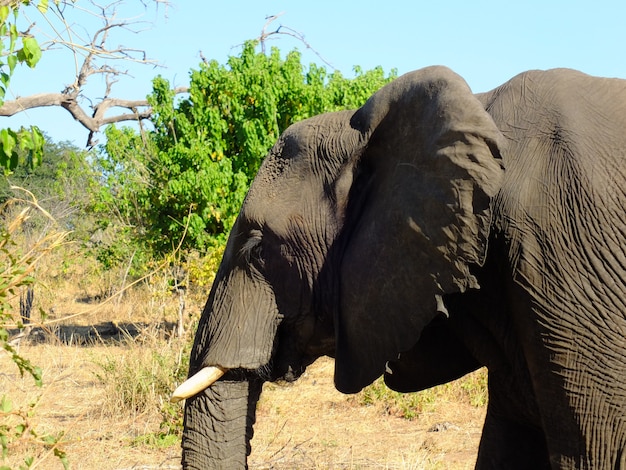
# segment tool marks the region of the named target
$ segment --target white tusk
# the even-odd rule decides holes
[[[228,370],[217,366],[213,367],[205,367],[177,387],[170,398],[170,402],[175,403],[187,398],[191,397],[204,390],[210,386],[222,376]]]

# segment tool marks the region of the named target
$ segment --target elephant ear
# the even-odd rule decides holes
[[[492,120],[461,77],[444,67],[432,67],[402,76],[376,93],[353,117],[353,126],[368,130],[369,143],[355,164],[355,178],[350,192],[345,227],[340,277],[340,303],[336,321],[337,341],[335,383],[338,389],[346,393],[357,392],[384,372],[386,362],[397,358],[399,353],[410,350],[417,342],[423,329],[439,311],[445,311],[442,295],[480,287],[469,269],[472,264],[482,265],[485,259],[491,218],[490,201],[500,187],[503,175],[500,152],[504,139]]]

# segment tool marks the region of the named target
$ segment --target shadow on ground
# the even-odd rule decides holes
[[[157,324],[139,323],[120,323],[108,321],[92,325],[46,325],[42,326],[26,325],[23,330],[14,329],[9,331],[11,344],[21,343],[34,344],[55,341],[69,345],[88,346],[119,343],[129,339],[133,340],[148,332],[152,335],[161,335],[168,337],[176,334],[176,324],[172,322],[162,322]]]

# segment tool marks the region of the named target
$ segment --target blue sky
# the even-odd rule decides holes
[[[160,15],[148,14],[147,21],[156,18],[156,24],[150,30],[118,39],[126,44],[141,49],[165,67],[157,69],[151,66],[131,67],[132,78],[122,78],[113,88],[113,96],[132,99],[145,96],[150,91],[151,79],[157,74],[163,75],[174,85],[187,85],[189,70],[200,62],[200,50],[206,58],[225,62],[228,56],[237,54],[242,41],[258,36],[268,15],[284,13],[269,29],[282,24],[303,33],[307,42],[335,68],[350,77],[355,64],[367,70],[379,65],[387,72],[395,67],[400,74],[434,64],[446,65],[462,75],[475,92],[488,91],[524,70],[569,67],[594,75],[626,78],[626,5],[625,1],[531,0],[509,2],[490,0],[341,1],[233,0],[208,1],[173,0],[170,7],[160,9]],[[48,91],[59,91],[74,78],[73,64],[65,51],[44,52],[42,60],[34,70],[18,70],[12,83],[10,97]],[[63,109],[30,110],[12,118],[3,118],[3,126],[37,125],[56,141],[69,140],[84,146],[88,133]],[[322,64],[320,59],[299,42],[285,37],[270,43],[284,52],[296,47],[303,52],[303,62]],[[96,87],[92,96],[99,96]]]

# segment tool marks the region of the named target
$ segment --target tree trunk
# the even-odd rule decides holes
[[[246,469],[255,418],[256,404],[260,396],[262,382],[258,380],[250,382],[219,381],[203,392],[187,400],[185,408],[185,429],[182,441],[183,454],[182,461],[183,469]]]

